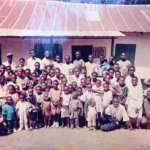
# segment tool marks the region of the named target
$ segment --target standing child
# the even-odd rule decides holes
[[[24,122],[25,130],[28,130],[28,123],[27,125],[28,121],[27,119],[28,111],[29,103],[25,101],[25,95],[21,94],[19,96],[19,101],[16,106],[17,114],[18,118],[20,118],[20,128],[17,130],[20,131],[23,129],[23,124]]]
[[[7,122],[7,126],[8,132],[6,133],[10,134],[12,129],[13,129],[13,132],[16,132],[16,119],[15,121],[16,113],[16,109],[12,102],[13,101],[11,96],[7,96],[6,99],[7,103],[3,108],[2,114],[4,117],[5,119],[6,117]]]
[[[56,80],[53,81],[53,87],[55,87],[51,89],[48,95],[49,99],[50,97],[51,102],[51,106],[53,118],[53,123],[52,127],[55,127],[55,125],[58,129],[59,125],[59,118],[61,107],[60,108],[61,104],[61,91],[58,87],[58,81]]]
[[[50,128],[51,114],[51,103],[49,98],[48,97],[48,93],[44,93],[43,100],[41,106],[42,112],[44,119],[45,128]]]
[[[96,120],[97,116],[96,118],[97,114],[97,109],[96,108],[94,99],[91,99],[90,101],[90,105],[88,106],[87,115],[87,117],[86,115],[88,123],[89,131],[93,129],[96,130]]]
[[[74,120],[75,122],[75,127],[78,129],[80,129],[79,124],[79,117],[81,109],[81,105],[80,100],[77,99],[78,95],[76,91],[74,92],[73,92],[71,101],[70,102],[69,107],[69,111],[71,122],[71,129],[75,128],[74,127]]]
[[[62,125],[61,127],[63,128],[65,126],[64,124],[64,120],[66,117],[67,121],[67,128],[69,128],[69,107],[70,97],[71,97],[69,93],[69,89],[66,85],[64,88],[64,91],[62,93],[62,104],[61,111]]]

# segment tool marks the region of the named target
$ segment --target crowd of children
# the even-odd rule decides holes
[[[89,61],[85,63],[81,58],[81,52],[76,50],[76,60],[72,63],[70,62],[70,58],[67,54],[64,58],[65,60],[64,64],[60,63],[60,56],[56,54],[56,62],[49,59],[49,51],[45,50],[43,61],[35,57],[35,50],[30,50],[31,57],[27,61],[27,66],[25,66],[25,59],[20,57],[19,61],[20,65],[16,67],[12,60],[13,56],[12,52],[7,54],[8,62],[0,65],[0,132],[4,134],[5,130],[8,133],[25,130],[31,130],[41,128],[56,128],[60,127],[62,128],[66,127],[71,129],[75,128],[79,129],[88,127],[88,130],[95,130],[100,129],[103,131],[111,131],[122,127],[131,129],[136,128],[150,128],[150,91],[147,87],[146,95],[143,91],[141,81],[135,74],[135,67],[131,65],[130,61],[126,60],[126,53],[121,53],[121,60],[114,64],[114,56],[110,56],[109,62],[105,59],[103,55],[100,55],[100,60],[96,65],[93,61],[93,55],[88,56]],[[144,81],[145,85],[150,86],[149,80],[148,79]]]

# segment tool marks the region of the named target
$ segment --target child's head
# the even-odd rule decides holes
[[[25,59],[24,58],[20,58],[19,61],[21,67],[23,67],[25,63]]]
[[[53,83],[53,85],[54,89],[58,89],[58,84],[59,86],[58,80],[54,80]]]
[[[116,79],[117,79],[118,81],[121,76],[121,72],[120,71],[116,71],[115,74]]]
[[[47,67],[46,65],[46,70],[48,74],[50,74],[51,66],[49,64]]]
[[[76,100],[78,96],[78,94],[75,90],[72,94],[72,99]]]
[[[109,91],[109,85],[106,83],[104,83],[103,86],[103,88],[105,92]]]
[[[74,75],[74,70],[75,69],[71,68],[69,70],[69,75]]]
[[[54,77],[55,75],[55,71],[56,70],[52,69],[50,71],[50,77]]]
[[[40,79],[40,83],[42,83],[40,84],[45,83],[46,80],[44,76],[41,76]]]
[[[78,77],[80,73],[80,71],[78,67],[75,67],[74,70],[75,77],[76,75]]]
[[[109,72],[110,77],[113,77],[114,73],[114,69],[110,68],[108,72]]]
[[[5,72],[5,65],[1,64],[0,67],[0,71],[3,76]]]
[[[33,82],[37,81],[37,74],[36,73],[32,73],[31,75],[31,79],[32,77]]]
[[[76,90],[77,86],[77,82],[73,81],[72,84],[73,90]]]
[[[147,98],[150,102],[150,90],[148,91],[147,92]]]
[[[30,77],[31,73],[30,69],[26,69],[25,71],[25,75],[26,77]],[[23,73],[23,70],[22,71]],[[21,74],[20,73],[20,75],[21,75]]]
[[[36,88],[36,92],[37,94],[41,94],[41,86],[37,86]]]
[[[110,75],[106,75],[105,79],[106,83],[110,83],[110,79],[111,79]]]
[[[88,57],[89,62],[93,62],[93,58],[92,54],[89,54]]]
[[[90,101],[90,106],[93,107],[96,105],[95,101],[96,100],[92,99]]]
[[[21,93],[22,94],[26,97],[27,95],[25,90],[22,90]]]
[[[4,84],[5,82],[5,76],[1,75],[0,76],[0,84]]]
[[[105,82],[105,78],[107,74],[108,76],[108,72],[107,71],[103,71],[102,74],[103,79]]]
[[[10,85],[8,86],[9,94],[14,94],[15,92],[15,87],[12,85]]]
[[[12,104],[12,97],[11,96],[7,96],[6,99],[6,101],[8,105]]]
[[[55,69],[55,74],[58,79],[60,74],[60,69],[58,68]]]
[[[20,92],[20,87],[17,85],[15,85],[15,92],[19,94]]]
[[[125,77],[123,76],[122,75],[119,79],[119,84],[120,86],[124,86],[125,84]]]
[[[6,66],[6,69],[7,73],[11,71],[11,67],[10,66]]]
[[[82,89],[81,87],[78,87],[76,91],[77,91],[79,97],[80,96],[83,94]]]
[[[61,82],[63,86],[64,84],[64,87],[67,83],[67,79],[66,78],[62,78]]]
[[[51,88],[47,87],[45,89],[45,93],[49,93],[50,89]]]
[[[132,81],[132,85],[135,86],[136,86],[138,82],[138,78],[135,76],[131,78],[133,79],[130,81]]]
[[[81,80],[81,86],[84,87],[86,86],[86,80],[87,79],[83,78]]]
[[[9,79],[11,80],[12,73],[13,74],[14,74],[12,70],[8,72]]]
[[[117,108],[120,102],[119,103],[119,99],[118,96],[114,96],[116,97],[113,97],[113,101],[112,102],[114,107]]]
[[[65,75],[61,73],[60,72],[59,79],[60,80],[62,80],[62,78],[65,78]]]
[[[115,56],[111,55],[109,58],[109,63],[113,62],[115,58]]]
[[[81,71],[81,73],[85,78],[87,74],[87,73],[85,68],[84,67]]]
[[[39,70],[40,68],[40,63],[39,62],[35,62],[34,67],[35,65],[35,70]]]
[[[46,83],[42,83],[41,86],[41,90],[44,91],[45,91],[45,89],[47,85]]]
[[[92,90],[92,85],[93,84],[89,83],[88,82],[87,87],[88,92],[91,92]]]
[[[87,77],[86,78],[86,82],[87,84],[91,83],[91,77],[89,76]]]
[[[118,63],[115,63],[113,68],[116,73],[117,70],[118,72],[120,68]]]
[[[133,66],[132,65],[129,69],[129,74],[130,76],[134,76],[135,71],[135,67]]]
[[[19,99],[22,103],[25,99],[25,95],[21,93],[20,95],[19,93]]]
[[[77,60],[78,59],[79,60],[81,56],[81,54],[80,50],[77,50],[75,54]]]
[[[49,101],[48,93],[44,93],[43,100],[45,101]]]
[[[30,97],[33,96],[33,88],[29,88],[28,90],[28,94]]]
[[[97,79],[97,73],[95,72],[92,73],[92,78],[93,80]]]
[[[48,79],[47,80],[47,85],[50,89],[52,85],[52,80],[50,78]]]
[[[60,59],[60,55],[56,55],[55,59],[57,63],[60,63],[61,57]]]
[[[68,84],[69,93],[71,93],[73,90],[72,84]]]
[[[47,78],[47,71],[46,70],[42,70],[42,75],[46,80]]]
[[[17,76],[14,74],[12,74],[11,76],[11,80],[14,84],[16,82]]]
[[[65,94],[68,95],[69,94],[69,90],[68,86],[65,86],[63,89]]]
[[[96,87],[100,87],[101,85],[101,81],[102,80],[98,79],[96,81]]]

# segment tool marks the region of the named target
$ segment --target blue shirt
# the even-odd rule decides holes
[[[110,68],[109,64],[105,62],[102,64],[101,64],[100,60],[97,64],[97,69],[98,77],[102,77],[102,72],[108,70]]]
[[[15,114],[16,110],[15,106],[12,104],[10,105],[6,104],[3,109],[2,114],[3,116],[4,114],[7,118],[7,120],[11,120],[15,118]]]

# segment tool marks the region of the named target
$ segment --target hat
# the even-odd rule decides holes
[[[13,56],[13,54],[11,53],[7,53],[6,57],[7,56],[8,57],[9,56]]]

